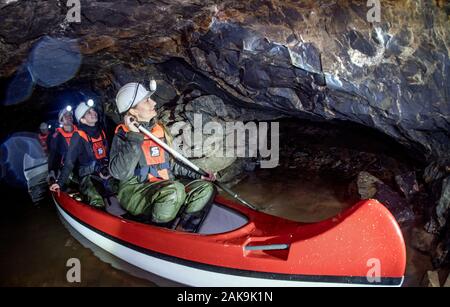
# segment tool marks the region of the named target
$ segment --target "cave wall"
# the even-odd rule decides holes
[[[260,107],[280,113],[319,120],[347,120],[375,128],[391,136],[431,160],[449,156],[450,149],[449,120],[450,112],[449,57],[450,29],[449,18],[450,6],[447,1],[381,1],[381,22],[372,24],[367,21],[367,1],[199,1],[81,1],[81,23],[70,23],[65,20],[67,10],[66,1],[33,1],[1,1],[0,6],[0,53],[0,76],[9,78],[26,62],[27,56],[34,44],[45,36],[76,40],[83,56],[83,65],[76,78],[92,80],[107,105],[112,102],[116,91],[124,82],[150,74],[155,75],[167,86],[167,94],[173,98],[189,81],[213,95],[219,92],[226,101]],[[175,58],[187,64],[187,73],[169,69],[162,64]]]

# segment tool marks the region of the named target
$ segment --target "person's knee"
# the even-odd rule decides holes
[[[103,198],[97,191],[93,190],[89,190],[87,191],[83,191],[80,193],[83,197],[89,204],[90,205],[97,208],[104,208],[105,206],[104,200]]]
[[[207,191],[207,193],[211,194],[215,194],[216,190],[216,186],[212,182],[208,181],[202,181],[202,183],[204,187],[205,191]]]
[[[187,201],[186,213],[191,214],[199,212],[207,205],[211,203],[216,193],[216,189],[214,184],[208,181],[199,181],[194,183],[190,191],[186,201]]]
[[[185,194],[185,187],[181,182],[177,181],[172,181],[170,185],[169,186],[173,188],[178,192],[182,194]]]
[[[152,221],[158,223],[166,223],[172,221],[177,215],[180,208],[184,202],[186,196],[183,184],[177,181],[173,181],[162,187],[153,201]]]
[[[205,193],[211,196],[215,196],[217,191],[216,186],[213,182],[207,181],[203,181],[204,189],[205,189]]]
[[[162,188],[161,188],[160,192],[160,196],[168,199],[167,200],[167,201],[171,200],[177,203],[183,203],[185,199],[186,195],[185,188],[183,184],[177,181],[171,181],[171,182]]]
[[[201,192],[199,193],[211,194],[215,193],[216,189],[214,183],[204,180],[196,180],[191,183],[186,187],[188,192],[192,192],[196,193]]]
[[[92,199],[91,199],[89,203],[90,205],[95,207],[98,208],[105,208],[105,204],[103,198],[94,198]]]
[[[202,181],[201,190],[201,194],[204,199],[205,197],[205,201],[207,202],[212,200],[216,194],[216,187],[212,182],[206,181]]]
[[[99,208],[104,208],[105,206],[104,200],[102,195],[101,194],[101,193],[97,188],[90,177],[86,177],[88,178],[83,178],[83,179],[80,185],[80,193],[83,197],[91,206]]]

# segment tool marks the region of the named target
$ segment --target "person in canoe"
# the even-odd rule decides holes
[[[50,144],[50,148],[48,162],[49,175],[48,180],[50,182],[54,182],[58,176],[60,171],[63,166],[64,158],[67,152],[69,147],[70,141],[75,131],[77,131],[77,127],[73,122],[73,112],[71,106],[67,106],[59,112],[58,116],[58,120],[61,126],[62,127],[58,127],[52,136]]]
[[[168,227],[183,207],[181,225],[184,230],[192,230],[203,209],[212,202],[216,192],[214,184],[215,175],[209,171],[207,176],[202,176],[173,160],[163,148],[139,131],[132,121],[134,119],[163,141],[170,144],[171,136],[162,124],[157,120],[156,103],[150,96],[156,91],[156,83],[153,79],[150,87],[153,91],[148,91],[142,84],[134,82],[124,85],[118,92],[116,98],[116,104],[119,114],[123,116],[123,123],[117,126],[111,147],[110,162],[109,166],[111,175],[120,181],[118,193],[118,199],[124,209],[133,216],[139,216],[153,223]],[[186,185],[175,179],[175,176],[195,179]]]
[[[42,122],[39,127],[40,133],[39,131],[38,138],[39,142],[45,155],[47,156],[50,143],[50,135],[49,126],[46,122]]]
[[[64,165],[58,178],[57,182],[50,186],[51,191],[57,191],[61,189],[65,189],[69,176],[78,162],[79,189],[81,196],[91,205],[95,207],[104,208],[105,204],[103,198],[101,188],[110,177],[108,169],[108,144],[105,132],[98,126],[98,115],[94,108],[93,100],[86,102],[81,102],[77,107],[75,111],[75,116],[79,124],[71,139],[69,147],[64,161]]]

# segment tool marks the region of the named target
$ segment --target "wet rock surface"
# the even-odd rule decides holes
[[[412,231],[412,246],[418,250],[422,252],[428,253],[433,249],[436,238],[434,235],[422,229],[418,228],[414,228]]]
[[[419,193],[419,187],[416,176],[415,172],[410,172],[408,173],[395,176],[395,179],[398,187],[406,198],[411,199],[418,191]]]
[[[403,225],[402,224],[413,221],[415,217],[413,211],[409,207],[405,199],[403,198],[396,192],[377,178],[366,172],[361,172],[358,176],[357,180],[358,192],[362,200],[371,198],[376,199],[385,205],[392,213],[395,217],[399,224]]]
[[[239,150],[246,151],[249,147],[250,138],[242,138],[242,142],[237,141],[229,142],[230,137],[234,139],[239,127],[227,129],[227,123],[240,121],[244,127],[243,122],[259,120],[272,120],[279,115],[258,109],[251,109],[225,104],[222,99],[214,95],[196,96],[201,94],[194,90],[179,100],[175,106],[167,107],[159,115],[160,119],[173,135],[173,146],[202,168],[217,172],[221,181],[237,183],[246,172],[254,170],[257,159],[256,155],[243,157],[237,154]],[[206,128],[211,126],[211,130]]]
[[[450,274],[449,274],[443,286],[444,287],[450,287]]]
[[[2,20],[0,48],[2,55],[0,62],[0,75],[11,76],[26,59],[31,47],[45,35],[75,39],[80,45],[85,60],[79,76],[98,82],[97,90],[107,95],[104,101],[111,101],[113,91],[108,91],[111,86],[115,87],[113,67],[124,64],[141,71],[140,76],[150,73],[149,66],[154,65],[161,71],[164,62],[176,57],[185,62],[194,79],[183,78],[177,69],[164,73],[171,82],[176,78],[179,86],[191,82],[207,89],[201,78],[213,84],[230,100],[304,117],[347,120],[375,128],[391,136],[427,157],[447,156],[450,148],[448,132],[450,108],[448,102],[450,88],[447,81],[450,70],[448,51],[449,34],[448,3],[423,0],[413,4],[407,1],[383,1],[381,22],[369,23],[367,19],[367,1],[250,1],[246,2],[197,0],[189,1],[128,1],[81,1],[81,23],[69,23],[65,19],[68,8],[65,1],[17,1],[2,5],[0,16]]]
[[[437,271],[428,271],[424,278],[422,285],[426,287],[440,287],[439,276]]]

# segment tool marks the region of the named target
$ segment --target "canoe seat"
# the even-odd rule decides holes
[[[231,209],[214,202],[208,214],[199,228],[198,233],[206,235],[213,234],[223,233],[231,231],[240,228],[248,223],[247,217],[234,210]]]
[[[122,217],[126,214],[127,214],[127,211],[123,209],[118,200],[115,196],[108,197],[110,198],[105,199],[106,208],[105,208],[107,212],[115,216]]]
[[[247,217],[236,211],[216,203],[212,203],[204,215],[199,217],[199,220],[197,225],[191,229],[183,229],[180,219],[182,214],[173,221],[165,224],[156,224],[149,221],[148,217],[140,216],[133,216],[123,209],[116,197],[112,196],[104,199],[106,206],[105,211],[114,216],[141,223],[178,230],[179,231],[195,233],[206,235],[213,234],[223,233],[231,231],[241,227],[248,223]],[[83,202],[81,196],[77,191],[71,191],[68,195],[79,202]]]

